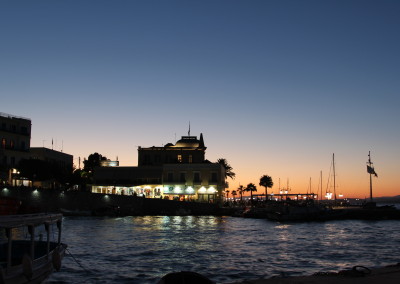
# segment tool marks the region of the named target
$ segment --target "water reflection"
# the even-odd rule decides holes
[[[392,221],[376,223],[352,221],[296,224],[281,224],[263,220],[221,217],[171,216],[143,216],[141,217],[107,218],[65,218],[63,225],[64,238],[75,257],[91,272],[85,276],[87,283],[156,283],[161,276],[173,271],[191,270],[203,274],[218,282],[231,282],[249,278],[270,277],[283,272],[292,275],[317,272],[322,269],[329,271],[340,269],[350,265],[358,264],[367,266],[385,263],[389,264],[398,262],[395,255],[400,253],[400,224]],[[82,282],[82,271],[72,258],[66,257],[62,272],[54,274],[51,279],[65,283],[75,283]]]

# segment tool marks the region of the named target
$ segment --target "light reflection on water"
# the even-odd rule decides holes
[[[83,269],[70,257],[64,258],[62,271],[51,276],[48,283],[154,283],[165,274],[176,271],[196,271],[220,283],[259,278],[268,278],[283,272],[287,275],[309,274],[320,271],[335,271],[357,265],[372,267],[396,263],[400,261],[400,222],[396,221],[338,221],[315,223],[283,224],[257,219],[205,216],[201,217],[189,216],[148,216],[116,218],[74,217],[64,218],[63,239],[69,246],[69,250],[88,272]]]

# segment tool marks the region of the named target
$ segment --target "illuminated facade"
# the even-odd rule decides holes
[[[174,144],[169,143],[161,147],[138,147],[138,167],[100,167],[95,169],[94,174],[94,185],[92,185],[92,192],[97,193],[110,194],[133,195],[141,196],[151,198],[159,198],[179,200],[213,202],[221,200],[223,191],[225,190],[225,174],[223,166],[218,163],[211,163],[205,159],[205,149],[202,133],[199,139],[195,136],[184,136]]]

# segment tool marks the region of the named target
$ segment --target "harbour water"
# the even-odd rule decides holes
[[[289,276],[306,275],[318,272],[336,271],[358,265],[366,266],[371,268],[393,264],[400,262],[400,221],[358,221],[354,220],[284,224],[261,219],[203,216],[147,216],[141,217],[106,218],[90,217],[64,217],[63,228],[63,241],[67,243],[69,254],[64,258],[61,272],[53,273],[47,283],[156,283],[166,273],[181,271],[196,271],[219,283],[227,283],[250,279],[265,278],[280,275]]]

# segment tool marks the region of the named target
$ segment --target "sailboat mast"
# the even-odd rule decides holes
[[[335,156],[333,152],[333,173],[334,187],[333,185],[334,189],[334,199],[336,202],[336,180],[335,165]]]
[[[372,192],[372,171],[369,172],[370,178],[370,199],[371,203],[373,201]],[[368,159],[368,165],[371,167],[372,164],[370,156],[370,152],[369,150]]]
[[[322,201],[322,169],[320,172],[320,201]]]

